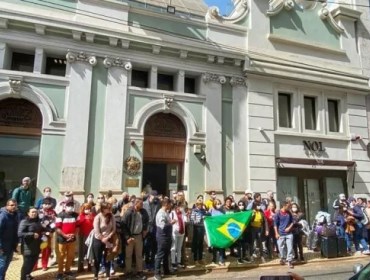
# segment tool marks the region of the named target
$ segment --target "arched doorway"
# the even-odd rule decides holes
[[[178,190],[179,187],[182,181],[183,173],[183,167],[185,158],[186,142],[186,131],[183,123],[178,117],[172,114],[158,113],[150,117],[145,126],[144,133],[144,150],[143,181],[143,186],[150,183],[153,189],[164,195],[169,195],[169,190]]]
[[[5,185],[6,191],[20,184],[21,177],[30,176],[35,185],[38,171],[39,154],[42,128],[42,115],[38,107],[32,103],[24,99],[14,98],[8,98],[0,101],[0,185],[3,191]],[[35,192],[37,188],[32,188]]]

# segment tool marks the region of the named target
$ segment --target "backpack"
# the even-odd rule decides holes
[[[363,219],[361,221],[362,224],[365,225],[369,224],[369,218],[365,210],[365,208],[361,208],[363,213]]]

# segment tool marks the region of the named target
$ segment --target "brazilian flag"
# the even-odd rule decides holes
[[[231,246],[242,234],[249,223],[251,219],[252,215],[252,209],[247,211],[239,212],[235,213],[216,216],[207,216],[204,221],[208,242],[208,246],[212,247],[221,248],[227,248]]]

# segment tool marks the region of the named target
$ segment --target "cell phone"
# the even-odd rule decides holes
[[[293,280],[293,277],[290,275],[281,275],[279,276],[262,276],[261,275],[260,280]]]

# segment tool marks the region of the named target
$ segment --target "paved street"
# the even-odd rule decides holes
[[[199,268],[191,267],[183,271],[176,277],[172,277],[172,279],[182,280],[183,279],[211,279],[213,280],[231,278],[239,279],[258,280],[263,275],[284,275],[289,271],[293,271],[305,277],[305,279],[312,280],[344,280],[353,275],[352,269],[354,264],[359,263],[365,264],[370,261],[370,257],[366,256],[361,256],[357,257],[351,257],[332,259],[331,260],[316,258],[309,259],[308,263],[296,265],[294,269],[290,270],[285,266],[280,266],[277,260],[272,261],[265,264],[255,265],[246,265],[241,267],[236,265],[232,262],[228,262],[226,268],[217,268],[213,269],[209,267],[203,268]],[[20,269],[22,265],[22,256],[16,254],[7,273],[7,280],[20,280]],[[56,275],[56,267],[54,266],[46,272],[39,270],[33,273],[35,280],[54,279]],[[78,276],[76,279],[92,279],[92,274],[85,273]],[[121,276],[122,272],[118,271],[116,277]]]

